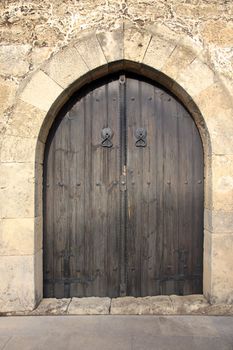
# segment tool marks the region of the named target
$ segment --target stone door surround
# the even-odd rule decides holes
[[[0,250],[0,311],[4,312],[32,310],[42,300],[42,170],[44,146],[49,130],[59,110],[72,94],[85,84],[109,73],[125,69],[151,78],[170,90],[181,100],[193,117],[201,135],[205,154],[205,201],[204,264],[204,295],[212,303],[233,303],[233,144],[232,140],[233,128],[233,102],[232,97],[208,61],[208,52],[186,35],[179,36],[162,25],[148,26],[142,30],[130,25],[125,25],[116,31],[95,33],[83,33],[73,42],[59,51],[28,77],[19,88],[16,100],[2,140],[1,152],[0,179],[1,204],[0,219],[3,243]]]

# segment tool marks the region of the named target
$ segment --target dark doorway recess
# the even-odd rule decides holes
[[[170,93],[155,83],[141,77],[122,72],[91,84],[76,94],[63,109],[51,129],[46,145],[44,170],[44,297],[70,297],[105,296],[114,297],[127,295],[132,296],[141,296],[165,294],[176,294],[180,295],[202,293],[203,237],[203,189],[204,185],[203,164],[203,149],[200,136],[192,117],[182,104]]]

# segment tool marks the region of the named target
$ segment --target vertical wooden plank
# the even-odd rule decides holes
[[[141,263],[142,226],[141,197],[142,193],[142,174],[143,170],[142,165],[143,149],[135,146],[136,141],[135,136],[136,129],[142,127],[140,98],[141,88],[139,81],[127,77],[126,86],[126,105],[127,127],[127,176],[128,200],[128,219],[126,243],[127,255],[127,295],[140,296],[141,292]]]
[[[110,126],[113,132],[113,137],[112,139],[113,147],[104,151],[107,155],[107,161],[104,165],[104,169],[108,169],[108,184],[106,189],[107,193],[106,209],[108,214],[107,219],[107,235],[106,258],[106,266],[105,266],[107,277],[107,295],[113,297],[119,296],[120,292],[120,253],[119,255],[120,247],[119,227],[120,221],[120,187],[119,183],[121,166],[120,161],[120,153],[121,149],[120,140],[120,131],[119,98],[119,80],[108,82],[107,86],[108,90],[107,116],[108,122],[108,126]]]
[[[150,169],[156,177],[156,182],[154,183],[156,196],[156,217],[155,236],[156,244],[154,253],[155,257],[154,273],[156,280],[156,289],[155,294],[163,294],[163,285],[164,271],[163,273],[164,265],[163,261],[164,253],[164,239],[165,235],[164,228],[164,166],[164,121],[163,96],[163,92],[160,88],[156,87],[154,89],[154,101],[155,99],[154,108],[156,128],[156,132],[155,137],[156,137],[155,148],[151,149],[152,157],[156,158],[153,169]]]
[[[69,176],[70,180],[69,187],[69,212],[68,219],[69,229],[67,233],[69,236],[69,252],[70,256],[69,260],[70,266],[70,297],[75,296],[82,296],[83,294],[84,283],[79,282],[79,280],[83,281],[85,277],[82,273],[84,269],[84,257],[85,251],[83,248],[85,229],[85,212],[84,208],[85,206],[84,189],[85,185],[84,181],[85,177],[85,170],[84,161],[85,157],[84,148],[85,133],[84,116],[84,100],[82,99],[77,101],[77,102],[70,111],[68,115],[69,127],[69,152],[67,156],[69,157]]]
[[[177,129],[176,106],[176,101],[168,94],[163,91],[161,94],[162,104],[163,128],[164,140],[163,164],[164,171],[163,186],[163,212],[164,220],[163,218],[164,226],[163,233],[164,237],[163,250],[163,275],[164,281],[162,290],[163,294],[170,294],[174,292],[175,286],[175,282],[173,278],[171,278],[177,274],[177,267],[175,261],[176,261],[177,253],[175,245],[178,236],[177,231],[177,218],[178,214],[177,201],[177,179],[178,173],[177,169],[178,165]]]
[[[66,158],[68,137],[67,116],[65,116],[56,131],[56,136],[54,140],[54,191],[54,200],[53,204],[54,208],[54,240],[53,244],[54,264],[54,277],[55,281],[54,286],[54,297],[59,298],[64,297],[65,293],[64,286],[64,280],[68,275],[68,252],[67,250],[68,238],[66,234],[68,228],[67,226],[68,204],[67,200],[68,195],[69,179],[67,169],[68,164]]]

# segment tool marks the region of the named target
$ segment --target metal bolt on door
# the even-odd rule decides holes
[[[174,96],[156,84],[143,78],[126,73],[108,77],[81,91],[61,112],[51,130],[46,146],[44,168],[44,296],[60,298],[64,297],[105,296],[114,297],[127,295],[136,296],[167,294],[189,294],[202,292],[203,211],[203,148],[198,130],[190,114]]]

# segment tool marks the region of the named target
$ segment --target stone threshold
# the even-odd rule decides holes
[[[210,304],[203,295],[194,295],[182,296],[172,295],[170,296],[151,296],[134,298],[136,297],[124,297],[112,298],[105,297],[69,298],[57,299],[53,298],[43,299],[36,309],[32,311],[7,312],[0,314],[7,316],[26,315],[30,316],[41,315],[216,315],[220,316],[233,315],[233,304]]]

